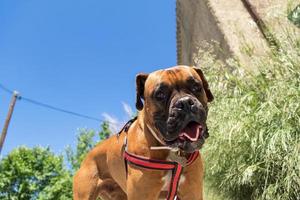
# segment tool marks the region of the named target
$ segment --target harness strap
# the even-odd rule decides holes
[[[163,160],[151,159],[129,153],[127,150],[127,138],[125,135],[124,142],[124,151],[123,155],[125,164],[126,176],[127,178],[128,172],[128,163],[131,164],[144,168],[158,170],[172,170],[172,176],[171,181],[169,187],[167,200],[176,200],[179,198],[176,196],[179,182],[183,167],[182,165],[176,162]],[[187,161],[187,166],[191,164],[197,159],[199,155],[199,151],[196,151],[189,155],[189,157]],[[138,118],[136,117],[127,122],[118,134],[118,136],[120,135],[122,131],[128,132],[128,130],[133,122]],[[155,132],[153,136],[156,136]]]
[[[125,164],[129,163],[143,168],[158,170],[172,170],[172,176],[169,188],[167,200],[174,200],[176,196],[178,187],[178,185],[183,167],[179,163],[170,161],[152,159],[146,158],[132,154],[128,152],[125,149],[124,154],[124,156]],[[197,158],[199,156],[199,152],[197,151],[196,151],[189,156],[187,165],[189,165],[193,163]],[[126,174],[128,173],[126,170]],[[127,170],[127,165],[126,168]]]
[[[137,116],[135,116],[135,117],[129,120],[122,128],[117,134],[118,138],[123,131],[128,132],[129,129],[132,124],[136,119],[137,121]]]

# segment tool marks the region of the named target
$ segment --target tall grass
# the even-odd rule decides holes
[[[288,36],[280,45],[280,49],[266,57],[257,59],[254,66],[239,66],[238,62],[230,61],[225,66],[216,60],[209,51],[199,51],[198,60],[208,77],[215,99],[211,106],[209,119],[210,137],[205,147],[206,181],[214,188],[229,199],[246,200],[293,200],[300,199],[300,44],[299,39]],[[244,68],[254,67],[258,71],[250,72]]]

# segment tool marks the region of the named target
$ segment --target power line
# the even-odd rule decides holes
[[[50,109],[61,112],[69,114],[80,117],[93,120],[100,122],[101,122],[105,121],[94,117],[92,117],[82,114],[71,111],[66,110],[61,108],[56,107],[40,102],[39,102],[35,100],[24,97],[21,96],[20,99],[33,104]]]
[[[29,103],[42,107],[53,110],[67,114],[83,118],[100,122],[106,122],[111,124],[115,124],[116,123],[106,121],[106,120],[101,119],[94,117],[79,113],[54,106],[38,101],[34,100],[30,98],[25,97],[19,94],[18,96],[18,100],[22,100]],[[14,92],[5,86],[1,84],[0,83],[0,88],[6,92],[10,94],[13,94]]]
[[[0,88],[7,92],[7,93],[12,94],[13,94],[13,91],[4,86],[5,85],[0,84]]]

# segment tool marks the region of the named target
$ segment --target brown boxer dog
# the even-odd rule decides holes
[[[206,124],[208,110],[207,103],[213,100],[213,96],[209,88],[207,81],[199,68],[184,66],[177,66],[163,70],[159,70],[149,74],[138,74],[136,77],[136,106],[139,111],[137,118],[131,125],[127,131],[123,131],[119,134],[113,136],[99,144],[90,151],[82,163],[80,168],[74,177],[73,184],[73,190],[74,200],[95,200],[99,197],[103,200],[148,200],[165,199],[170,181],[170,171],[166,170],[154,170],[141,167],[124,162],[124,139],[127,138],[127,152],[143,157],[148,158],[162,160],[172,160],[180,163],[184,166],[184,162],[190,154],[199,150],[203,144],[205,139],[208,135],[208,130]],[[183,167],[178,186],[177,195],[180,200],[203,200],[203,162],[200,155],[196,160],[190,165]]]

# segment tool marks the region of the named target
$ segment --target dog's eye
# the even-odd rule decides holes
[[[194,84],[191,89],[193,93],[200,93],[202,88],[201,87],[200,85],[196,84]]]
[[[158,91],[155,93],[155,97],[158,101],[162,101],[166,99],[167,95],[167,94],[162,91]]]

